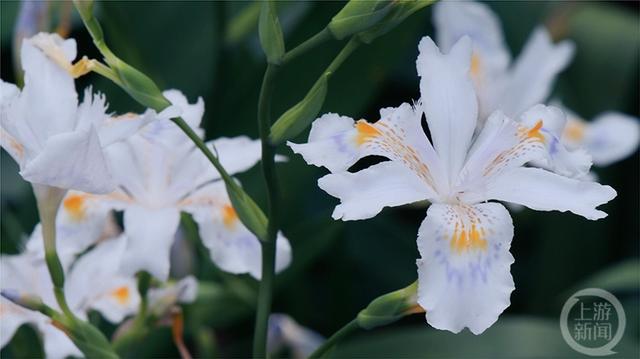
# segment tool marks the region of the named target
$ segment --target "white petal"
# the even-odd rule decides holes
[[[121,264],[124,275],[132,275],[141,270],[145,270],[160,280],[167,280],[169,273],[170,263],[169,259],[172,242],[179,224],[180,216],[179,210],[171,207],[155,209],[133,205],[124,211],[124,225],[127,238],[127,247]]]
[[[537,103],[544,103],[550,93],[556,76],[569,64],[574,52],[574,44],[568,41],[564,41],[556,45],[552,41],[548,32],[544,27],[538,27],[531,35],[510,73],[510,78],[504,89],[500,109],[510,116],[515,117]]]
[[[616,197],[616,191],[609,186],[605,186],[598,183],[567,178],[542,169],[534,168],[516,168],[499,175],[491,181],[484,196],[486,200],[494,199],[523,205],[535,210],[546,211],[556,210],[561,212],[570,211],[589,219],[594,220],[606,217],[606,213],[595,208],[607,202]]]
[[[74,80],[68,72],[58,64],[49,55],[55,54],[59,57],[58,61],[70,67],[71,55],[75,56],[75,40],[62,40],[58,35],[41,33],[31,38],[23,41],[21,52],[22,65],[25,72],[25,84],[20,100],[26,102],[26,112],[22,120],[28,123],[41,143],[51,136],[72,130],[76,124],[77,94],[75,88]],[[47,53],[43,52],[43,48]]]
[[[0,289],[4,291],[9,291],[21,295],[27,294],[39,296],[39,292],[42,288],[38,285],[43,281],[39,278],[41,274],[48,275],[45,267],[39,270],[34,267],[31,258],[27,255],[0,255]],[[37,312],[28,310],[21,307],[2,297],[0,299],[0,347],[4,347],[11,339],[19,327],[26,323],[32,323],[36,324],[46,319],[43,315]],[[47,289],[52,289],[50,285]]]
[[[166,90],[162,94],[173,104],[159,113],[157,113],[149,108],[142,116],[149,118],[150,123],[141,130],[140,134],[147,139],[154,142],[161,142],[169,144],[179,144],[190,143],[191,141],[177,125],[169,120],[179,116],[202,138],[205,132],[199,127],[204,113],[204,101],[200,96],[195,104],[189,104],[187,97],[178,90]]]
[[[442,54],[437,47],[429,37],[423,38],[419,45],[420,53],[417,60],[417,66],[420,82],[421,101],[432,138],[434,148],[445,166],[450,185],[454,181],[463,165],[476,125],[478,113],[478,107],[475,90],[469,74],[471,57],[471,40],[466,36],[455,43],[448,54]]]
[[[24,324],[36,322],[40,320],[44,320],[45,316],[37,312],[31,311],[23,308],[2,297],[0,300],[0,348],[2,348],[10,342],[18,328]]]
[[[78,260],[71,269],[65,285],[65,293],[74,311],[80,312],[85,316],[90,309],[98,310],[108,320],[113,323],[121,322],[126,316],[133,314],[137,310],[140,299],[138,294],[136,281],[132,276],[128,277],[121,274],[120,269],[121,262],[127,244],[124,235],[120,237],[103,241]]]
[[[504,57],[509,58],[508,52],[505,44],[499,18],[493,13],[489,6],[483,3],[468,1],[441,1],[434,5],[433,10],[433,18],[437,33],[437,41],[441,51],[449,52],[456,42],[466,35],[472,39],[474,46],[478,46],[484,51],[491,53],[502,53]]]
[[[542,122],[530,127],[523,126],[507,117],[500,111],[496,111],[489,118],[474,143],[469,153],[467,161],[456,183],[456,190],[466,203],[473,203],[480,200],[471,197],[483,191],[491,179],[508,169],[521,166],[532,160],[545,158],[546,152],[544,144],[544,138],[540,133]]]
[[[447,330],[457,333],[467,327],[475,334],[480,334],[497,320],[499,315],[510,305],[510,293],[515,289],[509,266],[515,261],[509,250],[513,234],[513,226],[508,211],[499,203],[484,203],[470,206],[434,204],[428,209],[427,216],[419,229],[418,238],[418,247],[421,257],[418,261],[418,303],[425,309],[427,322],[435,328]]]
[[[350,140],[354,135],[354,120],[348,117],[339,115],[334,113],[327,113],[314,121],[312,125],[307,143],[299,144],[288,142],[288,146],[296,153],[301,154],[307,163],[317,166],[323,166],[333,172],[345,170],[358,160],[358,147]]]
[[[222,165],[231,176],[236,173],[243,172],[253,167],[261,158],[261,144],[260,140],[253,140],[246,136],[239,136],[232,138],[227,138],[223,137],[212,141],[207,142],[207,146],[212,149],[213,153],[217,155]],[[216,172],[215,178],[219,177]],[[209,168],[213,167],[209,164]]]
[[[329,174],[317,180],[319,187],[331,195],[340,199],[341,203],[336,207],[332,215],[334,219],[353,220],[370,218],[376,215],[385,207],[390,207],[402,205],[431,198],[435,195],[421,178],[398,162],[392,161],[387,161],[369,167],[356,173],[342,172]]]
[[[564,176],[576,178],[580,178],[587,174],[591,166],[591,156],[582,149],[569,150],[561,141],[561,137],[566,123],[566,117],[561,109],[552,106],[536,105],[521,115],[520,123],[529,127],[534,127],[540,121],[543,127],[540,130],[546,150],[546,160],[535,163],[540,167],[542,167]]]
[[[267,350],[270,354],[274,355],[284,347],[292,351],[293,358],[298,359],[307,358],[326,340],[321,335],[299,324],[292,318],[286,314],[274,313],[269,316],[267,344]]]
[[[635,152],[638,147],[640,139],[640,123],[638,119],[621,113],[609,112],[601,115],[597,117],[588,125],[584,141],[584,145],[593,158],[594,165],[605,166],[625,158]]]
[[[13,136],[3,128],[9,123],[8,113],[10,108],[18,97],[21,91],[14,85],[0,80],[0,144],[22,168],[25,159],[24,146]]]
[[[196,299],[198,288],[198,284],[196,278],[192,276],[188,276],[175,283],[169,284],[163,287],[150,289],[148,293],[150,307],[153,307],[157,303],[161,301],[165,303],[191,303]]]
[[[259,240],[242,224],[230,202],[217,206],[204,207],[192,212],[195,220],[199,226],[199,232],[203,243],[209,250],[212,261],[224,271],[237,274],[248,273],[257,279],[261,278],[261,248]],[[289,242],[282,234],[278,234],[276,245],[276,271],[280,271],[287,267],[291,260],[291,248]]]
[[[500,22],[498,18],[491,10],[489,6],[482,3],[469,1],[440,1],[433,6],[434,25],[436,29],[438,45],[442,51],[448,52],[457,41],[467,34],[473,41],[473,52],[470,71],[478,95],[480,114],[480,121],[484,121],[497,107],[500,101],[500,89],[510,61],[510,56],[504,40]]]
[[[0,131],[2,147],[6,149],[18,163],[22,169],[26,162],[35,156],[41,150],[43,145],[40,141],[41,136],[37,136],[34,130],[26,119],[30,105],[23,96],[21,96],[16,86],[0,80],[2,87],[2,104],[0,108]]]
[[[163,95],[175,106],[181,110],[181,115],[180,115],[191,128],[196,129],[200,126],[205,109],[202,97],[198,97],[196,104],[190,104],[187,98],[181,91],[173,89],[163,91]]]
[[[43,337],[44,350],[46,358],[51,359],[63,359],[70,356],[77,357],[83,357],[83,355],[80,351],[64,332],[48,322],[39,325],[39,328],[42,333]]]
[[[47,140],[42,152],[27,165],[21,172],[24,179],[33,183],[47,185],[65,189],[73,189],[91,193],[107,193],[112,191],[115,186],[107,167],[97,133],[92,127],[89,131],[68,132],[51,137]]]
[[[96,243],[101,237],[105,228],[110,211],[108,207],[104,205],[97,196],[92,195],[80,192],[70,191],[63,200],[56,219],[56,229],[57,237],[56,244],[59,254],[63,257],[71,260],[77,255],[83,252],[92,245]],[[38,252],[42,251],[41,258],[44,258],[44,251],[40,231],[33,231],[38,233],[38,240],[30,240],[27,244],[27,249],[32,252]]]
[[[289,144],[293,151],[302,155],[307,162],[319,166],[324,166],[334,173],[346,170],[358,160],[366,156],[373,155],[383,156],[402,164],[424,180],[434,193],[437,188],[442,188],[445,184],[444,168],[420,125],[421,114],[409,104],[405,103],[396,108],[385,108],[380,110],[380,120],[374,123],[361,120],[356,123],[348,117],[343,117],[333,114],[327,114],[313,122],[308,144]]]

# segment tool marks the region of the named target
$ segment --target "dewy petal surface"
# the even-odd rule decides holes
[[[461,205],[432,204],[419,230],[418,237],[418,247],[421,258],[417,261],[418,269],[418,303],[425,309],[427,322],[435,328],[448,330],[456,333],[467,327],[475,334],[480,334],[497,320],[499,315],[510,305],[510,294],[514,289],[514,283],[510,271],[510,266],[514,260],[509,251],[510,244],[513,236],[513,225],[507,210],[499,203],[484,203],[471,206]]]
[[[450,52],[443,55],[438,48],[429,37],[424,37],[419,44],[420,53],[417,60],[417,67],[420,83],[421,102],[431,134],[434,147],[445,169],[449,184],[452,185],[464,163],[469,146],[476,127],[478,112],[478,107],[475,90],[469,74],[471,57],[471,40],[465,36],[453,45]]]
[[[523,205],[532,209],[542,211],[568,211],[591,220],[596,220],[606,217],[606,213],[597,209],[599,205],[606,203],[616,197],[616,192],[613,188],[594,182],[568,178],[542,169],[534,168],[514,168],[495,178],[488,186],[484,200],[499,200]]]

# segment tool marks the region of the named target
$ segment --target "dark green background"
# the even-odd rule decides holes
[[[602,207],[610,216],[596,223],[568,213],[524,211],[513,213],[515,232],[512,249],[516,261],[511,269],[517,287],[511,297],[512,303],[497,323],[480,337],[467,332],[457,335],[431,329],[421,316],[413,316],[389,327],[361,333],[334,353],[339,357],[578,357],[563,341],[557,324],[562,303],[575,291],[592,285],[612,291],[623,303],[629,320],[618,357],[637,357],[639,329],[639,160],[637,152],[626,160],[596,171],[601,181],[616,188],[619,197]],[[353,318],[370,300],[386,292],[403,287],[416,279],[416,231],[425,214],[425,208],[405,207],[385,210],[373,219],[346,223],[331,221],[330,214],[337,201],[319,189],[315,181],[326,172],[306,164],[284,147],[279,150],[291,159],[279,167],[283,206],[283,230],[293,244],[293,265],[279,276],[274,311],[288,313],[302,324],[328,336]],[[258,92],[265,64],[258,42],[255,13],[248,2],[170,2],[109,2],[98,5],[98,14],[113,52],[152,77],[163,88],[180,88],[193,103],[198,95],[204,97],[206,108],[203,124],[208,139],[246,134],[257,138],[256,113]],[[491,6],[501,18],[512,54],[518,54],[535,24],[548,23],[555,34],[577,42],[576,60],[559,78],[554,95],[586,119],[606,110],[618,110],[638,117],[640,29],[637,3],[537,2],[491,2]],[[357,50],[332,77],[323,110],[375,121],[379,109],[419,98],[415,61],[420,37],[433,34],[430,8],[418,12],[388,34]],[[196,259],[184,265],[206,282],[197,303],[187,306],[187,344],[196,356],[243,357],[249,355],[256,282],[249,277],[221,274],[208,260],[191,227],[187,226],[188,248]],[[3,253],[16,253],[24,235],[30,233],[37,220],[35,205],[29,186],[19,178],[14,162],[2,151],[1,243]],[[332,41],[294,61],[281,72],[276,87],[273,110],[274,118],[299,101],[345,42]],[[290,2],[278,4],[288,50],[321,29],[343,5],[339,2]],[[2,80],[14,82],[11,39],[18,3],[2,1]],[[90,84],[107,94],[111,111],[124,112],[144,110],[116,87],[94,74],[81,78],[78,89]],[[134,357],[176,357],[168,328],[160,328],[130,354]],[[33,344],[37,336],[25,326],[2,353],[2,357],[23,357],[43,355]],[[263,205],[265,196],[258,166],[239,177],[248,192]],[[79,55],[99,56],[76,17],[71,35],[79,41]],[[92,319],[107,331],[114,330],[96,315]],[[295,140],[305,141],[306,133]]]

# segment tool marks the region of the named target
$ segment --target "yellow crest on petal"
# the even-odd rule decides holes
[[[356,139],[355,140],[357,145],[361,145],[369,140],[378,136],[381,134],[379,130],[364,120],[358,120],[355,126],[357,131]]]
[[[84,219],[86,215],[85,195],[77,194],[73,194],[64,199],[63,204],[63,208],[69,215],[72,219],[76,221],[80,221]]]

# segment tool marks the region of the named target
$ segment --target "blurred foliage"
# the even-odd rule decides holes
[[[628,320],[626,334],[620,346],[624,354],[638,353],[640,284],[638,278],[639,228],[639,160],[637,151],[631,158],[596,171],[601,181],[616,188],[619,197],[603,207],[610,217],[595,223],[567,213],[513,212],[516,229],[512,249],[516,261],[511,268],[516,285],[509,308],[496,325],[477,338],[467,332],[456,336],[429,328],[419,315],[383,329],[362,333],[333,354],[342,357],[509,357],[576,356],[563,342],[556,323],[563,303],[574,290],[593,285],[613,291],[624,304]],[[376,296],[405,286],[416,280],[416,233],[426,209],[414,206],[385,210],[374,219],[346,223],[331,221],[330,214],[337,201],[319,189],[315,182],[325,171],[308,165],[283,146],[278,150],[290,160],[279,165],[283,206],[283,230],[293,245],[293,265],[278,277],[274,311],[287,313],[301,323],[327,336],[349,321]],[[265,65],[257,34],[258,5],[248,2],[108,2],[99,2],[97,15],[104,26],[106,39],[116,54],[151,76],[162,88],[179,88],[193,101],[202,96],[207,107],[203,121],[207,139],[244,134],[257,138],[256,114],[258,93]],[[500,2],[489,3],[503,21],[507,43],[516,57],[534,26],[546,22],[556,37],[575,40],[578,49],[572,66],[560,76],[554,97],[587,118],[606,110],[616,110],[638,116],[639,40],[637,3],[545,2]],[[394,106],[419,98],[415,63],[419,38],[433,33],[430,8],[419,11],[389,33],[358,49],[332,77],[323,110],[375,121],[380,107]],[[206,280],[196,302],[186,307],[186,344],[197,355],[214,352],[225,357],[248,357],[256,282],[248,277],[222,274],[209,260],[197,238],[190,238],[196,258],[194,272]],[[23,236],[31,232],[38,218],[29,186],[22,181],[12,160],[1,152],[1,248],[4,253],[18,253]],[[345,42],[333,40],[290,63],[278,76],[273,106],[274,119],[301,99]],[[277,7],[288,50],[323,28],[344,4],[337,2],[279,2]],[[1,1],[2,80],[13,82],[12,31],[18,6],[17,2]],[[122,90],[93,74],[79,80],[79,89],[90,84],[108,95],[111,110],[118,112],[142,111]],[[168,328],[160,328],[138,346],[133,357],[177,356]],[[24,327],[1,357],[41,357],[33,330]],[[264,206],[264,189],[258,167],[238,177],[248,192]],[[70,35],[77,38],[81,55],[99,56],[86,32],[77,21]],[[307,138],[304,132],[294,142]]]

